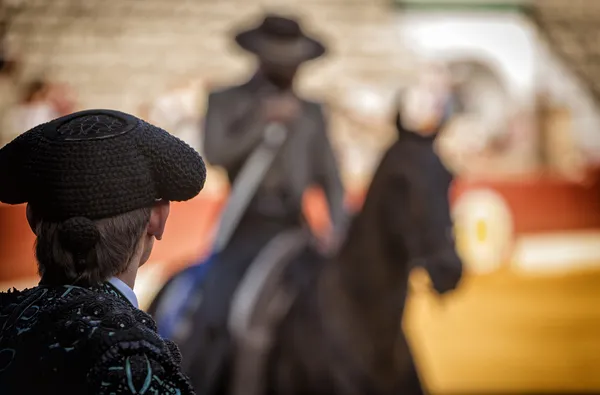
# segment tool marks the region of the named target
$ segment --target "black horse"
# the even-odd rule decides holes
[[[433,138],[406,132],[386,152],[374,176],[361,212],[356,215],[351,225],[345,242],[335,257],[325,258],[308,245],[296,254],[283,275],[284,288],[293,290],[295,296],[292,304],[278,323],[262,374],[262,394],[311,394],[315,395],[388,394],[422,394],[423,390],[401,324],[408,286],[409,271],[418,265],[428,270],[435,290],[441,294],[454,289],[462,276],[462,264],[455,252],[448,196],[451,177],[433,151]],[[230,394],[233,380],[233,363],[237,348],[233,341],[221,342],[224,336],[228,338],[226,327],[212,326],[205,318],[202,307],[192,312],[192,325],[186,338],[179,341],[184,360],[184,365],[199,394]],[[155,313],[165,292],[160,292],[150,310]],[[203,306],[219,295],[204,295]]]

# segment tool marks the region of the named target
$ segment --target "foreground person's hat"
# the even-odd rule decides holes
[[[276,15],[267,15],[260,25],[249,30],[242,31],[235,36],[235,40],[240,47],[258,56],[258,57],[271,62],[285,64],[297,64],[317,58],[323,55],[326,51],[324,45],[314,38],[305,35],[298,21],[288,18]]]
[[[71,114],[38,126],[20,136],[0,149],[0,202],[11,204],[29,203],[43,220],[60,222],[74,218],[98,219],[111,217],[152,205],[156,200],[183,201],[191,199],[202,190],[206,176],[205,164],[199,154],[187,144],[170,134],[131,115],[112,110],[89,110]]]

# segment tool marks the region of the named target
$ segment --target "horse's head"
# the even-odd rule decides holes
[[[455,250],[448,195],[452,177],[434,150],[434,144],[438,133],[459,109],[460,105],[458,98],[446,82],[446,74],[434,67],[431,78],[425,78],[422,82],[400,94],[398,98],[399,109],[396,119],[399,141],[391,147],[386,156],[388,170],[384,188],[389,189],[386,200],[392,202],[392,209],[387,211],[385,220],[391,222],[395,230],[392,235],[393,240],[401,240],[404,247],[402,251],[395,249],[404,256],[408,255],[411,268],[424,267],[430,275],[434,288],[441,294],[454,289],[462,276],[462,263]]]
[[[410,268],[421,267],[427,271],[437,292],[441,294],[453,290],[461,279],[463,270],[462,263],[456,252],[455,247],[449,202],[449,190],[452,177],[432,150],[430,158],[427,149],[422,152],[412,152],[413,147],[401,147],[405,142],[399,141],[397,144],[399,148],[398,153],[391,149],[389,160],[391,176],[386,183],[387,194],[386,205],[391,204],[391,209],[386,210],[385,220],[392,226],[392,240],[397,244],[395,250],[404,257],[408,256]]]
[[[456,253],[449,201],[449,190],[452,178],[441,163],[437,164],[433,163],[432,169],[423,168],[412,177],[408,179],[407,187],[408,219],[408,230],[403,234],[407,246],[412,267],[421,267],[427,270],[436,291],[441,294],[456,288],[462,276],[463,270],[462,261]]]

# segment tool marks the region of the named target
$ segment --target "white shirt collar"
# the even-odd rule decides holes
[[[108,280],[110,284],[116,288],[134,307],[139,308],[137,297],[133,290],[125,283],[117,277],[113,277]]]

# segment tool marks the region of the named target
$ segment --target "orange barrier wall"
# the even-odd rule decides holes
[[[454,199],[467,191],[480,188],[490,188],[503,195],[512,211],[515,224],[515,233],[539,232],[563,230],[600,228],[600,177],[595,177],[591,183],[584,185],[570,183],[565,181],[535,177],[527,180],[509,181],[472,180],[458,179],[453,188],[452,195]],[[168,263],[167,275],[174,270],[200,257],[207,249],[211,241],[211,232],[217,221],[226,196],[205,196],[201,195],[191,201],[172,204],[171,213],[164,239],[157,243],[150,261],[159,264]],[[25,220],[25,209],[23,205],[12,206],[0,204],[0,282],[4,282],[34,276],[36,269],[33,251],[34,237]],[[323,232],[329,225],[325,200],[320,190],[311,190],[305,195],[304,210],[309,221],[317,233]],[[349,194],[347,201],[349,207],[358,208],[364,197],[364,191],[356,191]]]
[[[168,263],[168,273],[199,258],[207,250],[212,240],[212,230],[216,224],[227,195],[217,196],[205,196],[201,194],[196,198],[187,202],[172,202],[171,212],[163,240],[156,243],[149,264],[161,264]],[[36,276],[37,270],[34,254],[34,246],[35,238],[27,223],[25,215],[25,205],[8,205],[0,203],[0,283],[15,280]],[[323,232],[328,226],[326,204],[320,191],[315,190],[307,193],[304,204],[307,217],[317,232]],[[361,202],[361,194],[357,193],[348,199],[354,206]]]
[[[34,246],[35,238],[29,227],[26,218],[25,205],[10,206],[0,203],[0,282],[34,276],[37,272],[34,255]]]
[[[518,180],[475,180],[459,179],[454,185],[452,195],[453,201],[466,192],[478,189],[491,189],[502,196],[507,204],[511,208],[515,233],[533,233],[591,229],[600,228],[600,172],[591,178],[589,182],[584,184],[578,184],[559,179],[535,177]]]

